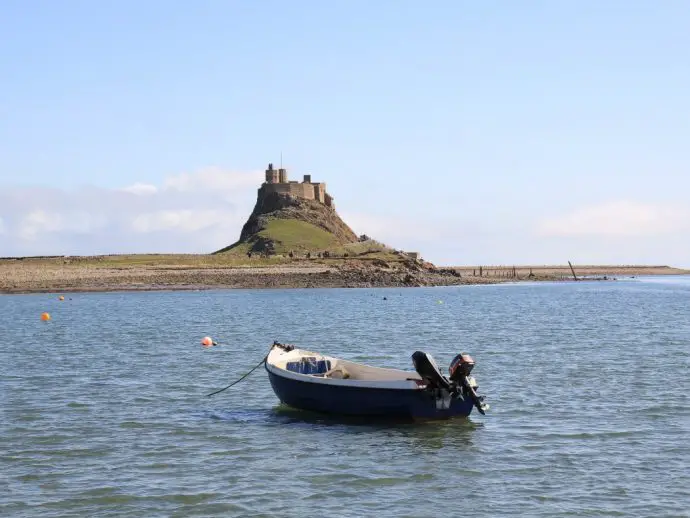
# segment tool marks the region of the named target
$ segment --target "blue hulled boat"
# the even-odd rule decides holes
[[[477,383],[470,373],[474,365],[472,358],[464,353],[457,355],[451,363],[448,377],[442,375],[432,357],[426,353],[417,350],[412,357],[416,372],[394,369],[374,367],[296,348],[292,345],[275,342],[266,358],[265,365],[271,385],[276,395],[284,404],[300,409],[341,415],[423,419],[435,419],[469,415],[474,407],[483,414],[489,407],[476,392]]]

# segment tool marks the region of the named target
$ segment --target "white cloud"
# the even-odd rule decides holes
[[[61,230],[63,225],[63,218],[61,214],[48,212],[40,209],[31,212],[23,217],[18,227],[18,234],[21,239],[28,240],[33,240],[40,234],[54,232]]]
[[[350,212],[339,212],[340,216],[357,235],[365,234],[370,237],[382,241],[392,241],[402,239],[415,233],[415,229],[413,223],[408,221],[403,222],[400,218],[396,218],[384,216],[378,216],[369,214]]]
[[[38,209],[31,212],[20,219],[18,223],[16,235],[19,239],[29,241],[34,240],[47,234],[89,234],[104,228],[108,222],[107,218],[100,214],[93,214],[82,210],[48,211]]]
[[[690,230],[690,209],[680,206],[647,204],[628,201],[615,201],[607,203],[580,208],[562,216],[543,221],[538,228],[538,234],[542,236],[600,236],[621,237],[650,236],[674,233]]]
[[[420,251],[423,257],[437,264],[474,265],[565,264],[570,260],[577,264],[666,264],[679,267],[690,267],[690,218],[682,207],[669,205],[661,206],[626,203],[612,203],[578,211],[540,223],[532,218],[498,217],[490,221],[472,220],[472,216],[459,211],[449,211],[446,217],[425,216],[420,210],[414,217],[407,210],[398,215],[376,215],[360,213],[342,213],[345,220],[357,234],[363,233],[398,249]]]
[[[235,222],[235,215],[232,211],[220,209],[184,209],[182,210],[164,210],[141,214],[135,217],[131,222],[131,227],[133,231],[141,233],[165,231],[175,230],[186,233],[200,231],[212,227],[222,225],[229,221]]]
[[[493,230],[482,224],[458,217],[450,217],[442,218],[419,215],[412,216],[412,211],[405,211],[400,215],[388,215],[347,212],[338,212],[344,220],[358,235],[363,234],[396,248],[417,247],[430,243],[436,243],[448,240],[468,239],[473,236],[492,234]],[[417,215],[421,211],[415,211]]]
[[[218,192],[234,192],[239,189],[250,188],[257,188],[263,182],[263,173],[259,171],[249,172],[233,172],[225,171],[219,168],[211,167],[192,173],[183,173],[166,179],[164,186],[168,189],[184,192],[213,191]]]
[[[126,192],[133,194],[142,196],[155,194],[159,189],[155,186],[150,184],[146,184],[138,182],[134,184],[120,189],[121,191]]]
[[[261,182],[261,174],[225,171],[216,167],[197,172],[180,174],[166,179],[159,185],[143,182],[138,182],[122,188],[111,189],[91,187],[73,190],[38,187],[1,187],[0,192],[0,231],[3,235],[1,255],[82,254],[153,252],[207,253],[223,247],[235,241],[256,200],[256,190]]]

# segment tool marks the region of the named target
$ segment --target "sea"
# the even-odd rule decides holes
[[[658,276],[599,281],[526,283],[430,288],[237,290],[0,295],[0,517],[349,517],[574,516],[689,517],[690,508],[690,276]],[[467,418],[421,423],[394,423],[342,419],[282,407],[261,367],[235,386],[213,396],[206,395],[235,381],[261,361],[274,340],[376,366],[412,369],[411,354],[419,349],[431,354],[444,371],[455,354],[466,351],[477,361],[473,373],[491,408],[484,417],[475,411]],[[204,349],[199,341],[209,335],[220,345]]]

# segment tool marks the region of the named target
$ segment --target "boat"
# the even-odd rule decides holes
[[[443,419],[458,416],[469,416],[474,407],[483,415],[490,406],[484,402],[484,397],[477,394],[478,383],[470,374],[475,362],[468,353],[460,353],[454,358],[449,367],[449,377],[442,375],[432,355],[417,350],[412,356],[415,371],[376,367],[297,348],[293,345],[274,342],[264,363],[274,393],[283,404],[302,410],[349,416],[365,416],[391,418],[410,418],[414,420]]]

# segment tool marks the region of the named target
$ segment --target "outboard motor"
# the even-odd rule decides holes
[[[426,381],[429,386],[437,394],[437,398],[446,399],[462,395],[471,399],[478,411],[484,415],[489,405],[483,404],[483,396],[478,396],[472,385],[470,375],[475,363],[469,354],[463,353],[456,356],[451,363],[449,369],[450,379],[442,375],[432,356],[422,351],[416,351],[412,356],[415,369],[422,379]]]
[[[412,355],[412,359],[416,372],[429,384],[437,388],[441,388],[452,392],[453,385],[449,379],[442,375],[436,363],[431,355],[421,351],[417,351]]]
[[[463,377],[469,376],[475,364],[475,362],[469,354],[465,353],[460,353],[450,362],[449,371],[450,379],[459,383]]]
[[[469,395],[478,411],[484,415],[488,406],[483,403],[483,397],[478,396],[475,391],[470,382],[469,377],[475,363],[471,356],[466,353],[460,353],[451,362],[449,368],[450,379],[459,386],[463,387],[465,394]]]

